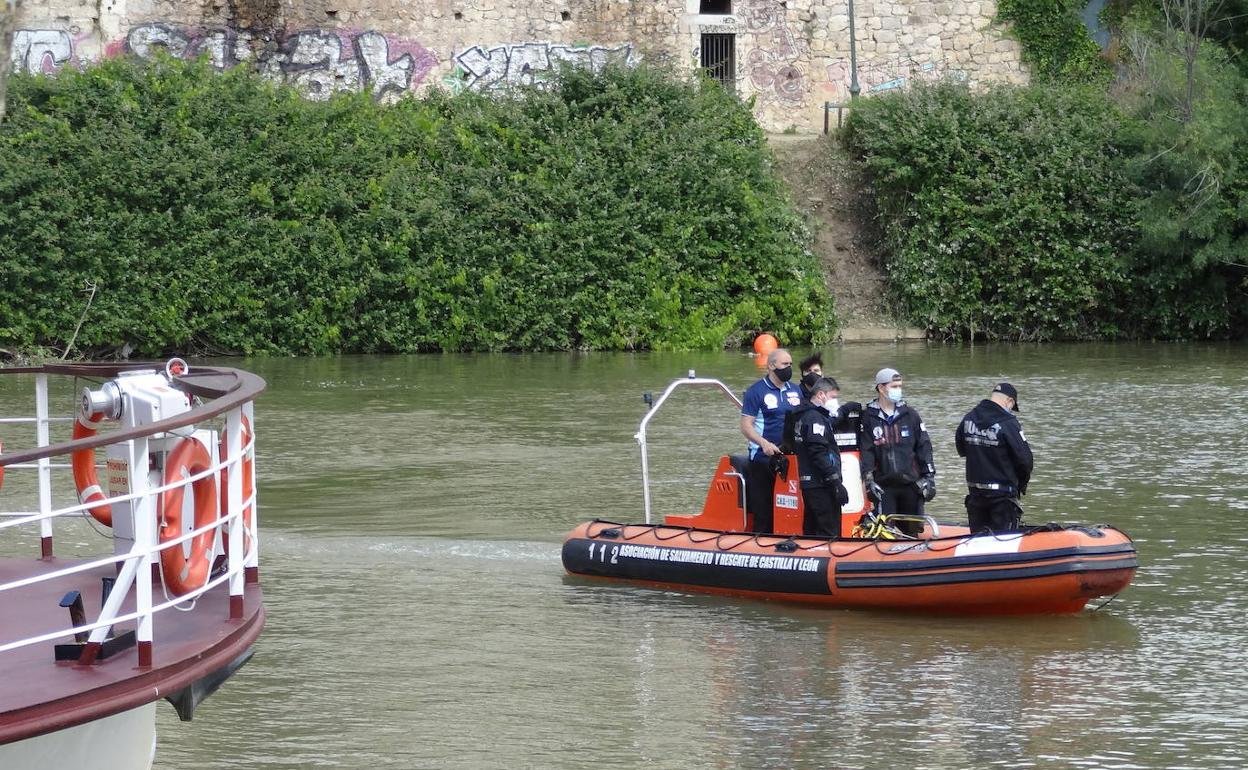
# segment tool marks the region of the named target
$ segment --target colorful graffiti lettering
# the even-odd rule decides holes
[[[109,53],[128,52],[140,57],[151,57],[160,49],[180,59],[206,55],[214,67],[222,68],[249,63],[267,78],[299,87],[311,99],[326,99],[335,92],[367,90],[376,97],[410,90],[419,85],[437,62],[431,51],[411,41],[394,40],[374,31],[359,32],[307,30],[274,37],[260,37],[251,31],[226,29],[202,30],[174,25],[153,23],[133,27],[124,40],[109,47]]]
[[[463,75],[463,86],[474,90],[483,91],[515,85],[541,85],[549,71],[563,63],[588,68],[597,73],[609,64],[631,65],[635,63],[632,44],[628,43],[613,47],[597,46],[572,46],[544,43],[525,43],[498,46],[487,49],[475,45],[453,57]]]

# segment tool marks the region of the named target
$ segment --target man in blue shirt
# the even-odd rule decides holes
[[[771,458],[779,456],[786,413],[796,408],[802,401],[801,390],[790,383],[792,376],[792,355],[782,347],[771,352],[767,359],[767,375],[751,386],[744,392],[740,429],[748,440],[747,449],[750,460],[747,482],[747,505],[754,518],[754,531],[768,534],[772,530],[774,498],[773,494],[774,476],[770,464]]]

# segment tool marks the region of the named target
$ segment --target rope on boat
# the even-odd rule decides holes
[[[590,524],[602,524],[608,526],[594,534],[587,530],[588,537],[595,539],[612,529],[616,530],[616,535],[610,537],[630,541],[649,533],[662,543],[684,536],[694,545],[715,541],[716,548],[725,551],[731,551],[747,543],[753,543],[761,548],[766,547],[772,548],[789,543],[788,550],[812,551],[825,549],[832,558],[841,558],[854,555],[868,548],[874,548],[878,553],[885,554],[882,545],[893,546],[910,541],[915,545],[924,544],[927,550],[934,553],[942,553],[956,548],[967,536],[961,535],[923,540],[872,539],[857,548],[841,553],[833,552],[829,545],[834,541],[830,538],[802,538],[821,540],[818,544],[807,546],[798,544],[793,535],[779,542],[764,545],[759,537],[786,537],[778,535],[766,535],[755,533],[718,532],[691,527],[660,524],[628,524],[595,518]],[[1025,528],[1021,531],[998,534],[993,532],[981,533],[979,537],[990,536],[1000,542],[1015,540],[1034,533],[1063,531],[1069,529],[1088,530],[1086,526],[1050,523]],[[708,537],[700,539],[695,536],[695,532],[708,531]],[[666,536],[660,534],[659,529],[676,530],[673,534]],[[723,538],[740,538],[731,544],[725,545]],[[1121,531],[1110,525],[1098,525],[1098,529],[1110,529]],[[629,527],[638,528],[636,534],[628,536]],[[944,543],[944,547],[937,547],[937,543]]]
[[[1117,598],[1119,594],[1113,594],[1107,599],[1099,605],[1088,611],[1090,612],[1097,612],[1105,607]]]

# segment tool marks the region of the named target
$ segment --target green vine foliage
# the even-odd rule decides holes
[[[1119,334],[1117,301],[1129,286],[1126,258],[1134,232],[1131,203],[1112,141],[1122,119],[1103,94],[1094,90],[1000,87],[976,94],[963,85],[944,83],[863,101],[850,118],[845,135],[850,150],[860,157],[877,203],[887,247],[889,277],[910,319],[944,335],[1025,340],[1097,338]]]
[[[1113,76],[1112,68],[1101,55],[1098,45],[1089,37],[1088,32],[1077,14],[1077,8],[1062,0],[1000,0],[998,7],[998,18],[1011,24],[1013,32],[1022,45],[1024,61],[1031,67],[1034,78],[1040,81],[1060,82],[1066,84],[1107,84]]]
[[[575,349],[714,348],[739,342],[750,330],[767,328],[791,343],[826,341],[834,331],[833,309],[803,225],[788,202],[750,108],[707,81],[685,82],[653,68],[560,72],[549,88],[496,97],[438,94],[381,106],[366,95],[342,95],[317,104],[238,69],[218,74],[206,62],[117,60],[52,78],[17,76],[11,83],[10,118],[0,129],[0,347],[64,347],[95,290],[76,348],[89,353],[131,344],[138,355],[168,352],[304,353]]]

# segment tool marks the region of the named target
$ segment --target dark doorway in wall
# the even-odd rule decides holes
[[[731,0],[700,0],[699,14],[712,15],[731,15]]]
[[[735,70],[735,34],[701,34],[700,59],[701,65],[707,72],[710,77],[720,82],[725,88],[732,90],[734,86]]]

